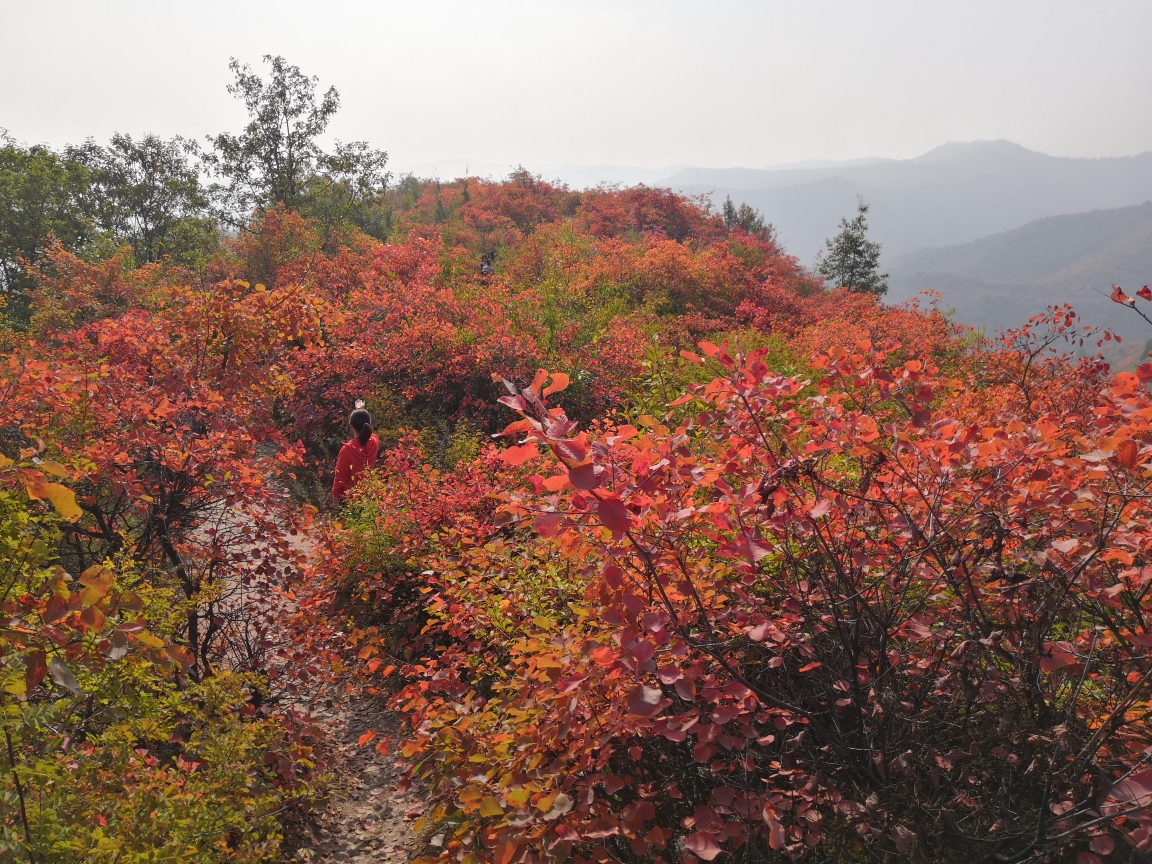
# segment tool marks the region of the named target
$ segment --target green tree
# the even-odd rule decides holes
[[[867,215],[870,207],[859,197],[857,215],[851,220],[841,218],[839,235],[826,241],[827,252],[819,263],[818,272],[837,287],[844,287],[858,293],[871,293],[881,297],[888,291],[887,274],[878,273],[881,244],[867,239]]]
[[[727,196],[722,208],[722,217],[728,230],[739,228],[748,234],[761,237],[770,242],[775,242],[778,237],[774,225],[766,222],[762,215],[758,210],[743,202],[737,208],[733,203],[730,196]]]
[[[319,100],[317,96],[318,78],[307,76],[280,56],[263,58],[271,67],[267,82],[233,58],[229,67],[237,77],[227,90],[244,102],[250,119],[241,135],[222,134],[208,138],[213,150],[204,158],[205,166],[223,181],[213,188],[231,222],[242,226],[252,214],[281,203],[319,220],[328,232],[349,221],[370,233],[387,232],[390,214],[381,210],[380,199],[389,177],[384,169],[388,154],[372,149],[365,142],[337,143],[333,154],[325,153],[317,143],[340,104],[339,92],[331,86]]]
[[[342,224],[350,224],[367,234],[385,240],[391,228],[392,212],[383,195],[391,176],[385,169],[388,155],[382,151],[374,150],[365,142],[344,143],[337,141],[332,154],[323,154],[319,161],[319,171],[310,180],[298,208],[302,213],[318,220],[328,235]]]
[[[263,60],[271,65],[271,76],[267,82],[233,57],[229,67],[235,75],[235,82],[227,87],[227,91],[244,102],[250,118],[245,130],[238,136],[224,133],[208,138],[213,150],[205,159],[206,166],[226,182],[216,190],[232,213],[243,219],[253,211],[282,203],[292,207],[296,206],[322,155],[317,139],[324,133],[331,117],[339,107],[339,93],[331,86],[318,104],[316,97],[318,78],[306,76],[282,57],[266,55]]]
[[[39,262],[54,238],[69,248],[80,251],[96,239],[98,228],[91,211],[90,170],[81,162],[40,145],[22,146],[0,129],[0,284],[9,320],[18,325],[27,321],[30,280],[25,267]]]
[[[167,141],[149,133],[136,142],[130,136],[117,133],[107,148],[89,142],[67,151],[70,158],[88,167],[91,184],[89,195],[93,202],[94,215],[102,229],[119,240],[132,246],[137,264],[157,261],[165,257],[182,264],[196,264],[218,244],[217,224],[208,214],[208,201],[192,158],[197,154],[195,145],[178,137]]]

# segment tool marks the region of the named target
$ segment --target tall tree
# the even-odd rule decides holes
[[[888,291],[887,274],[878,273],[881,244],[867,239],[867,215],[870,207],[859,197],[857,215],[851,220],[841,218],[839,235],[826,241],[827,252],[823,257],[817,270],[836,287],[844,287],[858,293],[869,293],[881,296]]]
[[[340,104],[339,92],[332,86],[318,99],[318,78],[307,76],[281,56],[264,56],[270,67],[270,78],[266,81],[233,58],[230,65],[236,80],[227,90],[244,102],[250,119],[240,136],[224,133],[208,139],[212,149],[204,164],[223,181],[214,188],[230,221],[243,225],[254,212],[282,204],[319,219],[328,231],[349,220],[371,233],[387,232],[388,219],[373,207],[389,179],[384,169],[388,154],[372,149],[364,142],[337,143],[334,154],[325,153],[317,143]]]
[[[89,167],[94,213],[102,229],[132,246],[137,264],[156,261],[166,256],[180,263],[194,263],[216,246],[217,230],[214,221],[207,215],[208,201],[195,166],[191,161],[197,150],[194,143],[178,138],[166,141],[150,133],[136,142],[128,135],[116,133],[106,149],[90,142],[67,151],[71,158]]]
[[[250,118],[245,130],[237,137],[226,132],[209,139],[214,151],[206,159],[207,164],[226,181],[226,194],[244,212],[280,203],[296,206],[307,179],[314,173],[322,152],[316,140],[326,131],[329,120],[339,107],[339,92],[331,86],[318,103],[316,96],[318,78],[307,76],[280,56],[265,55],[264,61],[272,66],[270,78],[267,82],[233,57],[229,67],[236,76],[227,91],[244,102]]]
[[[28,304],[27,291],[31,283],[25,267],[40,261],[54,237],[71,249],[80,249],[90,243],[99,231],[92,216],[89,197],[90,171],[84,164],[41,145],[25,146],[19,144],[4,131],[0,129],[0,286],[9,319],[19,324],[26,320]]]

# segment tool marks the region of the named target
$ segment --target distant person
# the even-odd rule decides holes
[[[379,448],[379,441],[371,426],[371,418],[362,401],[358,401],[349,419],[349,423],[354,436],[343,445],[338,457],[332,494],[335,501],[342,501],[354,485],[357,477],[363,471],[374,467]]]
[[[494,253],[489,252],[482,256],[479,270],[481,277],[486,278],[490,277],[495,273],[495,269],[493,265],[494,257]]]

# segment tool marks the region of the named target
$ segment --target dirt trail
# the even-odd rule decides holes
[[[349,696],[346,702],[337,704],[316,718],[325,724],[329,737],[328,745],[334,752],[337,760],[327,808],[321,811],[303,840],[305,845],[292,860],[302,861],[381,862],[405,864],[415,856],[419,839],[412,829],[413,820],[423,813],[425,803],[422,791],[416,787],[402,793],[396,789],[403,772],[397,768],[394,752],[384,757],[377,753],[372,743],[359,747],[358,738],[368,731],[392,738],[394,744],[401,725],[380,697]]]
[[[405,772],[397,764],[396,752],[404,745],[406,726],[387,705],[386,697],[350,692],[343,687],[331,688],[331,707],[321,709],[312,716],[325,729],[325,739],[321,745],[335,760],[327,793],[327,806],[317,811],[300,836],[291,838],[289,847],[296,849],[285,854],[282,860],[297,862],[385,862],[405,864],[416,856],[420,840],[411,826],[427,807],[426,794],[418,785],[401,792],[397,787]],[[301,535],[292,545],[311,558],[320,553],[309,539]],[[389,755],[381,755],[373,746],[385,737],[392,739]],[[357,740],[368,731],[377,735],[362,747]]]

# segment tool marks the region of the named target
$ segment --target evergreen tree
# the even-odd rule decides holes
[[[881,244],[867,239],[867,214],[870,207],[859,197],[856,217],[851,220],[841,218],[839,235],[826,241],[827,252],[819,263],[818,272],[833,283],[834,287],[844,287],[858,293],[871,293],[881,297],[888,291],[887,274],[878,273]]]
[[[771,223],[767,223],[760,212],[743,201],[737,208],[733,203],[730,196],[727,196],[722,208],[722,217],[728,230],[738,228],[751,235],[756,235],[771,242],[776,242],[776,229]]]

